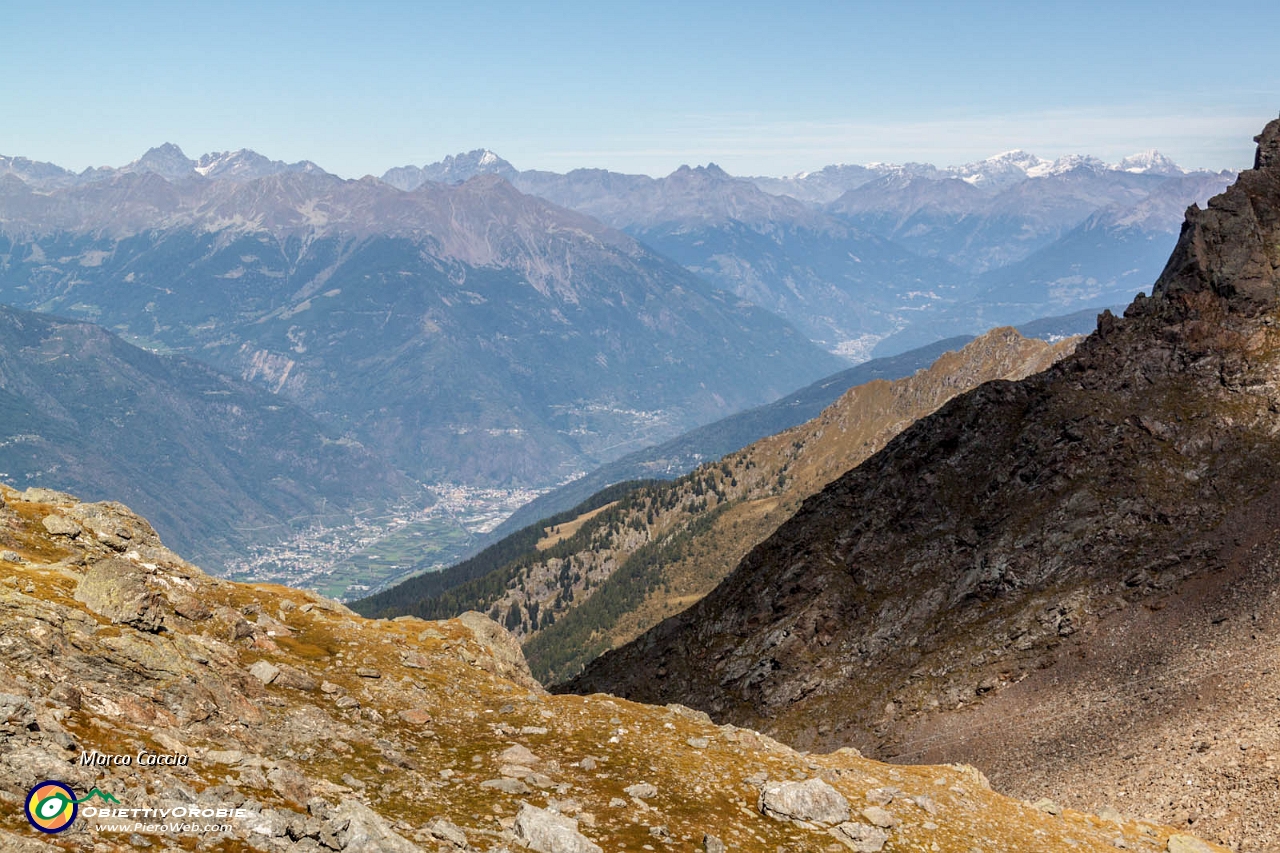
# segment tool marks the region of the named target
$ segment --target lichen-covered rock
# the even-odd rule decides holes
[[[150,580],[149,571],[136,563],[120,558],[109,558],[95,563],[85,572],[76,589],[75,598],[85,604],[92,611],[117,623],[129,625],[145,631],[159,631],[164,627],[167,611],[163,594]]]

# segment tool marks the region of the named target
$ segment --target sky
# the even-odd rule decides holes
[[[1079,152],[1111,160],[1154,147],[1187,167],[1240,169],[1252,165],[1252,136],[1280,112],[1280,62],[1275,61],[1280,2],[947,3],[553,2],[167,3],[35,3],[0,0],[0,154],[53,162],[68,168],[123,164],[167,140],[191,155],[245,147],[288,162],[306,158],[346,178],[487,147],[522,169],[592,167],[659,175],[685,164],[715,162],[733,174],[786,175],[835,163],[922,162],[953,166],[1019,147],[1048,158]]]

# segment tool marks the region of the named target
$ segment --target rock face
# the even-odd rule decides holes
[[[0,548],[13,552],[0,579],[0,798],[15,805],[44,780],[60,780],[86,801],[67,832],[45,839],[12,808],[0,823],[0,851],[63,849],[101,853],[178,848],[172,836],[144,828],[118,832],[87,812],[108,802],[90,795],[94,789],[128,809],[239,809],[225,824],[181,840],[192,849],[281,853],[396,853],[454,851],[589,853],[656,846],[713,851],[825,850],[834,844],[868,843],[866,814],[848,819],[851,803],[886,802],[898,820],[891,833],[910,850],[1018,849],[1060,853],[1110,850],[1113,837],[1163,850],[1174,829],[1125,819],[1099,830],[1094,819],[1070,811],[1053,817],[987,790],[971,772],[957,767],[889,767],[846,752],[828,756],[800,754],[753,731],[717,725],[684,706],[648,707],[602,697],[552,696],[531,686],[510,638],[488,619],[368,621],[314,594],[272,586],[243,585],[212,578],[165,550],[143,520],[118,505],[80,504],[67,495],[38,490],[20,493],[0,485]],[[45,520],[73,519],[83,531],[71,538]],[[757,804],[762,783],[778,817],[764,815]],[[116,536],[131,544],[122,553],[100,536]],[[909,803],[931,802],[932,813]]]
[[[969,761],[1030,800],[1048,793],[1064,803],[1136,809],[1254,847],[1280,842],[1273,816],[1280,808],[1271,770],[1280,745],[1264,701],[1280,692],[1279,651],[1262,641],[1279,625],[1280,539],[1272,522],[1280,510],[1280,380],[1280,120],[1260,135],[1257,166],[1202,209],[1190,209],[1177,246],[1150,297],[1139,296],[1121,318],[1107,314],[1074,354],[1043,373],[1018,382],[992,382],[954,400],[810,500],[706,599],[590,667],[570,689],[695,706],[722,720],[760,727],[804,747],[850,744],[887,759]],[[1262,745],[1258,759],[1224,756],[1218,739]],[[1251,687],[1233,690],[1225,671]]]

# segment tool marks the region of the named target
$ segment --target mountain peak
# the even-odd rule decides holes
[[[138,159],[124,167],[120,171],[137,173],[150,172],[169,180],[177,180],[193,176],[195,172],[196,161],[189,159],[177,144],[166,142],[160,146],[151,148]]]
[[[1138,174],[1179,175],[1186,173],[1175,162],[1155,149],[1148,149],[1122,159],[1113,169]]]
[[[420,167],[409,165],[388,170],[380,180],[403,191],[414,191],[426,182],[453,184],[462,183],[480,174],[498,174],[510,182],[519,174],[511,164],[488,148],[478,148],[467,152],[445,156],[443,160]]]

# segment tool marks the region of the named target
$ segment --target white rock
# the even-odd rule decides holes
[[[517,814],[513,828],[516,839],[538,853],[603,853],[600,847],[581,834],[576,820],[525,803]]]
[[[766,783],[762,790],[759,801],[759,809],[764,815],[781,820],[798,820],[829,825],[839,824],[849,820],[850,810],[847,799],[825,781],[815,778],[800,782],[776,782]]]

